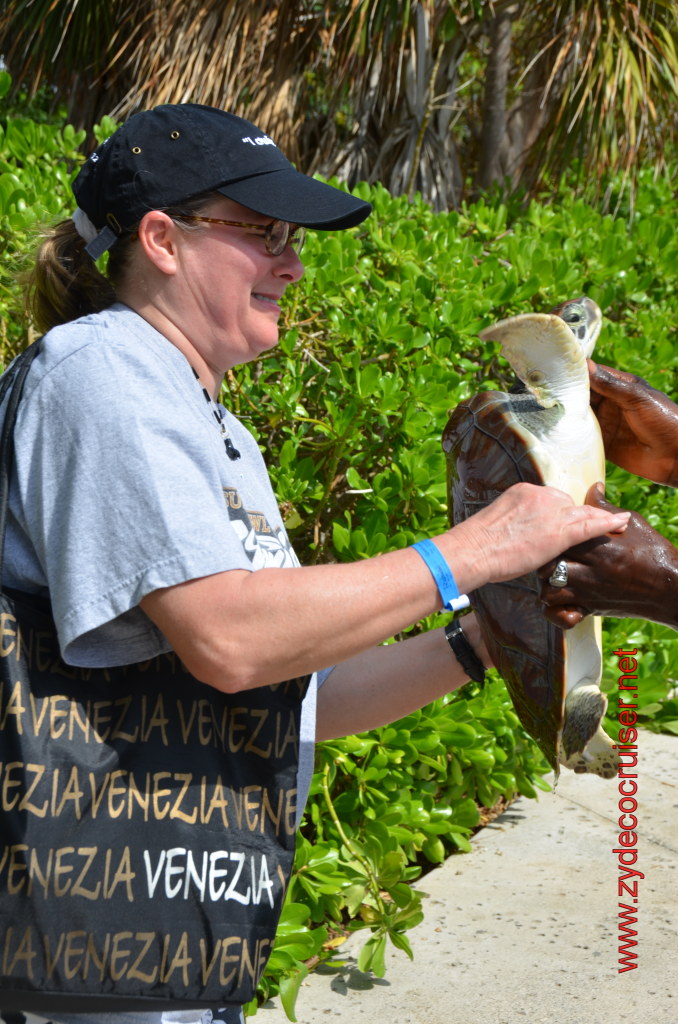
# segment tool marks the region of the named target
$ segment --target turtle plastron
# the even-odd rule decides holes
[[[592,483],[604,480],[604,453],[598,425],[590,406],[586,359],[595,344],[601,321],[599,308],[588,299],[578,299],[560,306],[558,314],[529,314],[505,320],[483,332],[481,338],[502,343],[503,352],[523,384],[522,391],[481,393],[456,407],[444,432],[443,445],[448,461],[449,509],[456,525],[518,481],[555,486],[569,493],[580,505]],[[490,654],[509,691],[521,723],[537,742],[557,775],[561,766],[610,778],[618,773],[618,751],[600,725],[608,702],[600,690],[602,671],[602,635],[600,619],[589,616],[572,629],[563,631],[544,618],[537,575],[533,573],[515,580],[483,586],[470,595]]]

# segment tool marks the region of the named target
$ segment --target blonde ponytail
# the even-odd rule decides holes
[[[26,301],[28,311],[37,329],[42,333],[57,325],[63,324],[87,314],[100,311],[115,301],[115,290],[111,282],[99,272],[96,265],[85,251],[85,242],[78,233],[72,220],[68,219],[55,225],[40,246],[34,267],[29,277]]]

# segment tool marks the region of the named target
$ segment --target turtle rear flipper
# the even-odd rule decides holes
[[[561,749],[560,760],[562,764],[578,773],[588,772],[596,774],[604,778],[612,778],[617,774],[620,761],[619,752],[608,735],[603,731],[602,722],[607,706],[607,699],[597,686],[592,684],[579,686],[569,691],[565,701],[563,730],[561,740]]]

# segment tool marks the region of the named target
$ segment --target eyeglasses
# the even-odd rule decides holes
[[[288,244],[298,253],[301,251],[305,238],[305,229],[285,221],[276,219],[265,225],[193,215],[182,218],[185,220],[240,227],[248,229],[250,233],[263,237],[267,253],[271,256],[278,256],[282,254]]]

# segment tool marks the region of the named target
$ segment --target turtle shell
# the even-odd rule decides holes
[[[611,778],[618,768],[607,749],[592,761],[583,757],[581,752],[599,727],[607,703],[602,694],[592,695],[596,707],[586,709],[585,737],[579,736],[581,715],[574,715],[568,728],[565,702],[567,694],[567,643],[571,638],[545,618],[539,595],[539,582],[536,572],[512,580],[485,585],[468,595],[479,621],[484,641],[496,667],[506,684],[521,723],[538,744],[557,776],[561,762],[579,772],[590,771]],[[455,408],[442,437],[448,468],[449,509],[452,525],[456,525],[489,504],[510,486],[521,481],[544,485],[544,474],[529,442],[529,435],[547,431],[549,418],[559,412],[542,408],[531,393],[492,392],[479,393]]]
[[[504,679],[521,722],[530,735],[534,737],[553,768],[557,771],[559,736],[563,726],[565,693],[564,672],[564,633],[545,619],[539,597],[539,583],[535,572],[510,581],[485,585],[468,596],[478,615],[484,640],[498,672]],[[447,457],[449,501],[453,526],[463,521],[490,503],[513,484],[521,481],[544,484],[540,467],[513,427],[515,403],[536,404],[532,396],[512,395],[501,392],[485,392],[461,403],[454,411],[444,432],[443,445]]]

